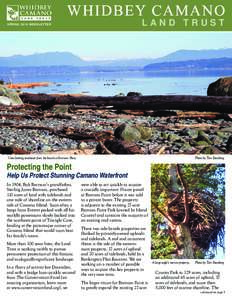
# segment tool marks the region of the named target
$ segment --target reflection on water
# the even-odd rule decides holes
[[[94,95],[111,96],[121,93],[127,94],[129,91],[139,92],[145,95],[157,95],[161,94],[172,95],[178,94],[195,95],[206,95],[208,85],[217,79],[221,76],[229,75],[224,72],[220,74],[204,74],[208,76],[188,76],[189,74],[178,76],[159,76],[153,73],[135,72],[105,72],[87,73],[73,72],[69,74],[67,72],[61,73],[46,72],[32,73],[23,69],[19,71],[17,70],[1,72],[1,78],[14,83],[27,82],[42,82],[46,81],[55,83],[47,87],[40,87],[32,89],[25,89],[24,91],[36,93],[82,93]]]

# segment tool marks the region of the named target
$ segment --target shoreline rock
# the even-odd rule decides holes
[[[208,87],[207,92],[207,96],[232,96],[232,77],[222,77],[224,78],[220,78],[214,82],[211,83]]]
[[[17,92],[15,92],[10,89],[9,89],[3,85],[0,85],[0,104],[8,106],[11,105],[22,105],[23,103],[23,102],[20,98]]]

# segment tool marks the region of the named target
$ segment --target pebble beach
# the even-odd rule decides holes
[[[145,154],[215,154],[230,153],[232,146],[232,121],[228,115],[217,115],[216,119],[211,119],[205,114],[205,118],[199,117],[182,118],[177,116],[168,116],[162,117],[143,114],[138,115],[126,112],[119,112],[112,110],[77,110],[71,113],[67,111],[63,114],[50,113],[46,112],[39,117],[33,117],[34,110],[19,110],[15,111],[13,107],[5,108],[0,111],[0,145],[11,146],[22,149],[30,153],[50,153],[66,151],[75,154],[92,154],[97,153],[96,148],[100,140],[115,139],[115,130],[124,124],[124,137],[122,133],[117,139],[134,144]],[[86,133],[84,137],[78,137],[72,133],[78,131]],[[65,130],[65,135],[61,132]]]

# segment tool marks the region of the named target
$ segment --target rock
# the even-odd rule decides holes
[[[124,123],[115,129],[114,134],[114,135],[117,139],[126,141],[127,142],[135,142],[141,140],[147,140],[151,138],[152,136],[152,129],[148,127],[142,126],[140,125],[130,126]]]
[[[107,150],[114,154],[143,154],[143,152],[140,147],[133,143],[127,143],[127,142],[115,139],[111,140],[107,140],[104,142],[104,146],[108,149]],[[97,153],[100,154],[104,153],[104,150],[99,143],[96,148]]]
[[[88,148],[88,147],[87,143],[83,142],[80,143],[78,148],[81,150],[83,150],[87,148]]]
[[[208,136],[204,131],[200,130],[198,133],[198,137],[197,137],[196,141],[201,142],[199,141],[203,141],[210,145],[211,143],[212,145],[212,143],[209,138]]]
[[[71,142],[70,147],[70,149],[74,149],[73,150],[77,149],[77,144],[75,142]]]
[[[6,106],[11,105],[11,99],[5,96],[0,96],[0,104],[3,105],[8,105]]]
[[[139,130],[124,123],[120,125],[120,126],[115,129],[114,134],[114,135],[117,139],[126,141],[127,142],[133,142],[137,141],[141,139],[141,135],[139,131]]]
[[[168,135],[168,141],[173,142],[175,142],[180,141],[185,142],[185,140],[179,136],[175,134],[171,133]]]
[[[161,132],[161,137],[165,139],[168,139],[168,134],[165,132]]]
[[[152,136],[152,129],[148,127],[140,126],[136,126],[135,128],[140,132],[141,136],[141,140],[147,140],[151,138]]]
[[[192,137],[190,138],[194,139],[198,137],[198,130],[193,129],[189,128],[185,128],[179,133],[182,135]]]
[[[225,78],[221,78],[214,82],[209,85],[207,91],[207,95],[210,96],[232,96],[232,77],[223,77]]]
[[[204,148],[199,152],[202,154],[222,154],[224,153],[215,147],[213,146],[209,146]]]
[[[138,92],[129,92],[127,95],[127,97],[138,97],[142,96],[142,94]]]
[[[223,142],[221,138],[218,136],[214,136],[212,140],[212,143],[215,145],[219,145]]]
[[[31,153],[21,148],[19,148],[11,146],[4,146],[0,145],[0,154],[27,154]]]
[[[217,148],[213,146],[211,146],[211,147],[213,154],[222,154],[224,153]]]
[[[4,146],[0,145],[0,154],[13,154],[13,147],[9,146]]]
[[[2,85],[0,85],[0,104],[7,105],[18,105],[23,104],[23,103],[18,94],[10,89],[9,89]]]
[[[217,131],[216,133],[218,137],[223,138],[221,139],[227,138],[229,133],[225,132],[222,132],[222,129],[221,131]]]
[[[200,147],[204,146],[208,147],[210,145],[205,141],[197,141],[199,142],[195,142],[195,146],[200,146]]]
[[[116,94],[115,97],[125,97],[125,94],[123,93],[118,93],[120,94]]]
[[[185,152],[190,152],[194,150],[194,148],[187,142],[186,141],[180,149]]]
[[[226,144],[226,148],[228,151],[232,151],[232,136],[230,136]]]
[[[63,113],[63,114],[68,113],[69,107],[69,105],[54,105],[52,109],[52,113],[58,114]]]
[[[214,154],[213,151],[212,147],[208,146],[209,147],[205,147],[199,152],[202,154]]]
[[[48,152],[52,151],[52,150],[51,146],[47,145],[46,144],[43,148],[43,152],[46,152],[44,153]]]

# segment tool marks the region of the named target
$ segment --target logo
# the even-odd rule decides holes
[[[17,5],[7,5],[7,17],[6,15],[7,21],[19,21],[19,6]]]
[[[41,22],[51,22],[52,20],[52,6],[47,4],[34,4],[24,5],[18,4],[20,5],[7,5],[6,8],[6,20],[9,22],[13,22],[17,21],[20,22],[24,22],[31,23],[29,22],[35,23],[35,21],[37,25]]]

